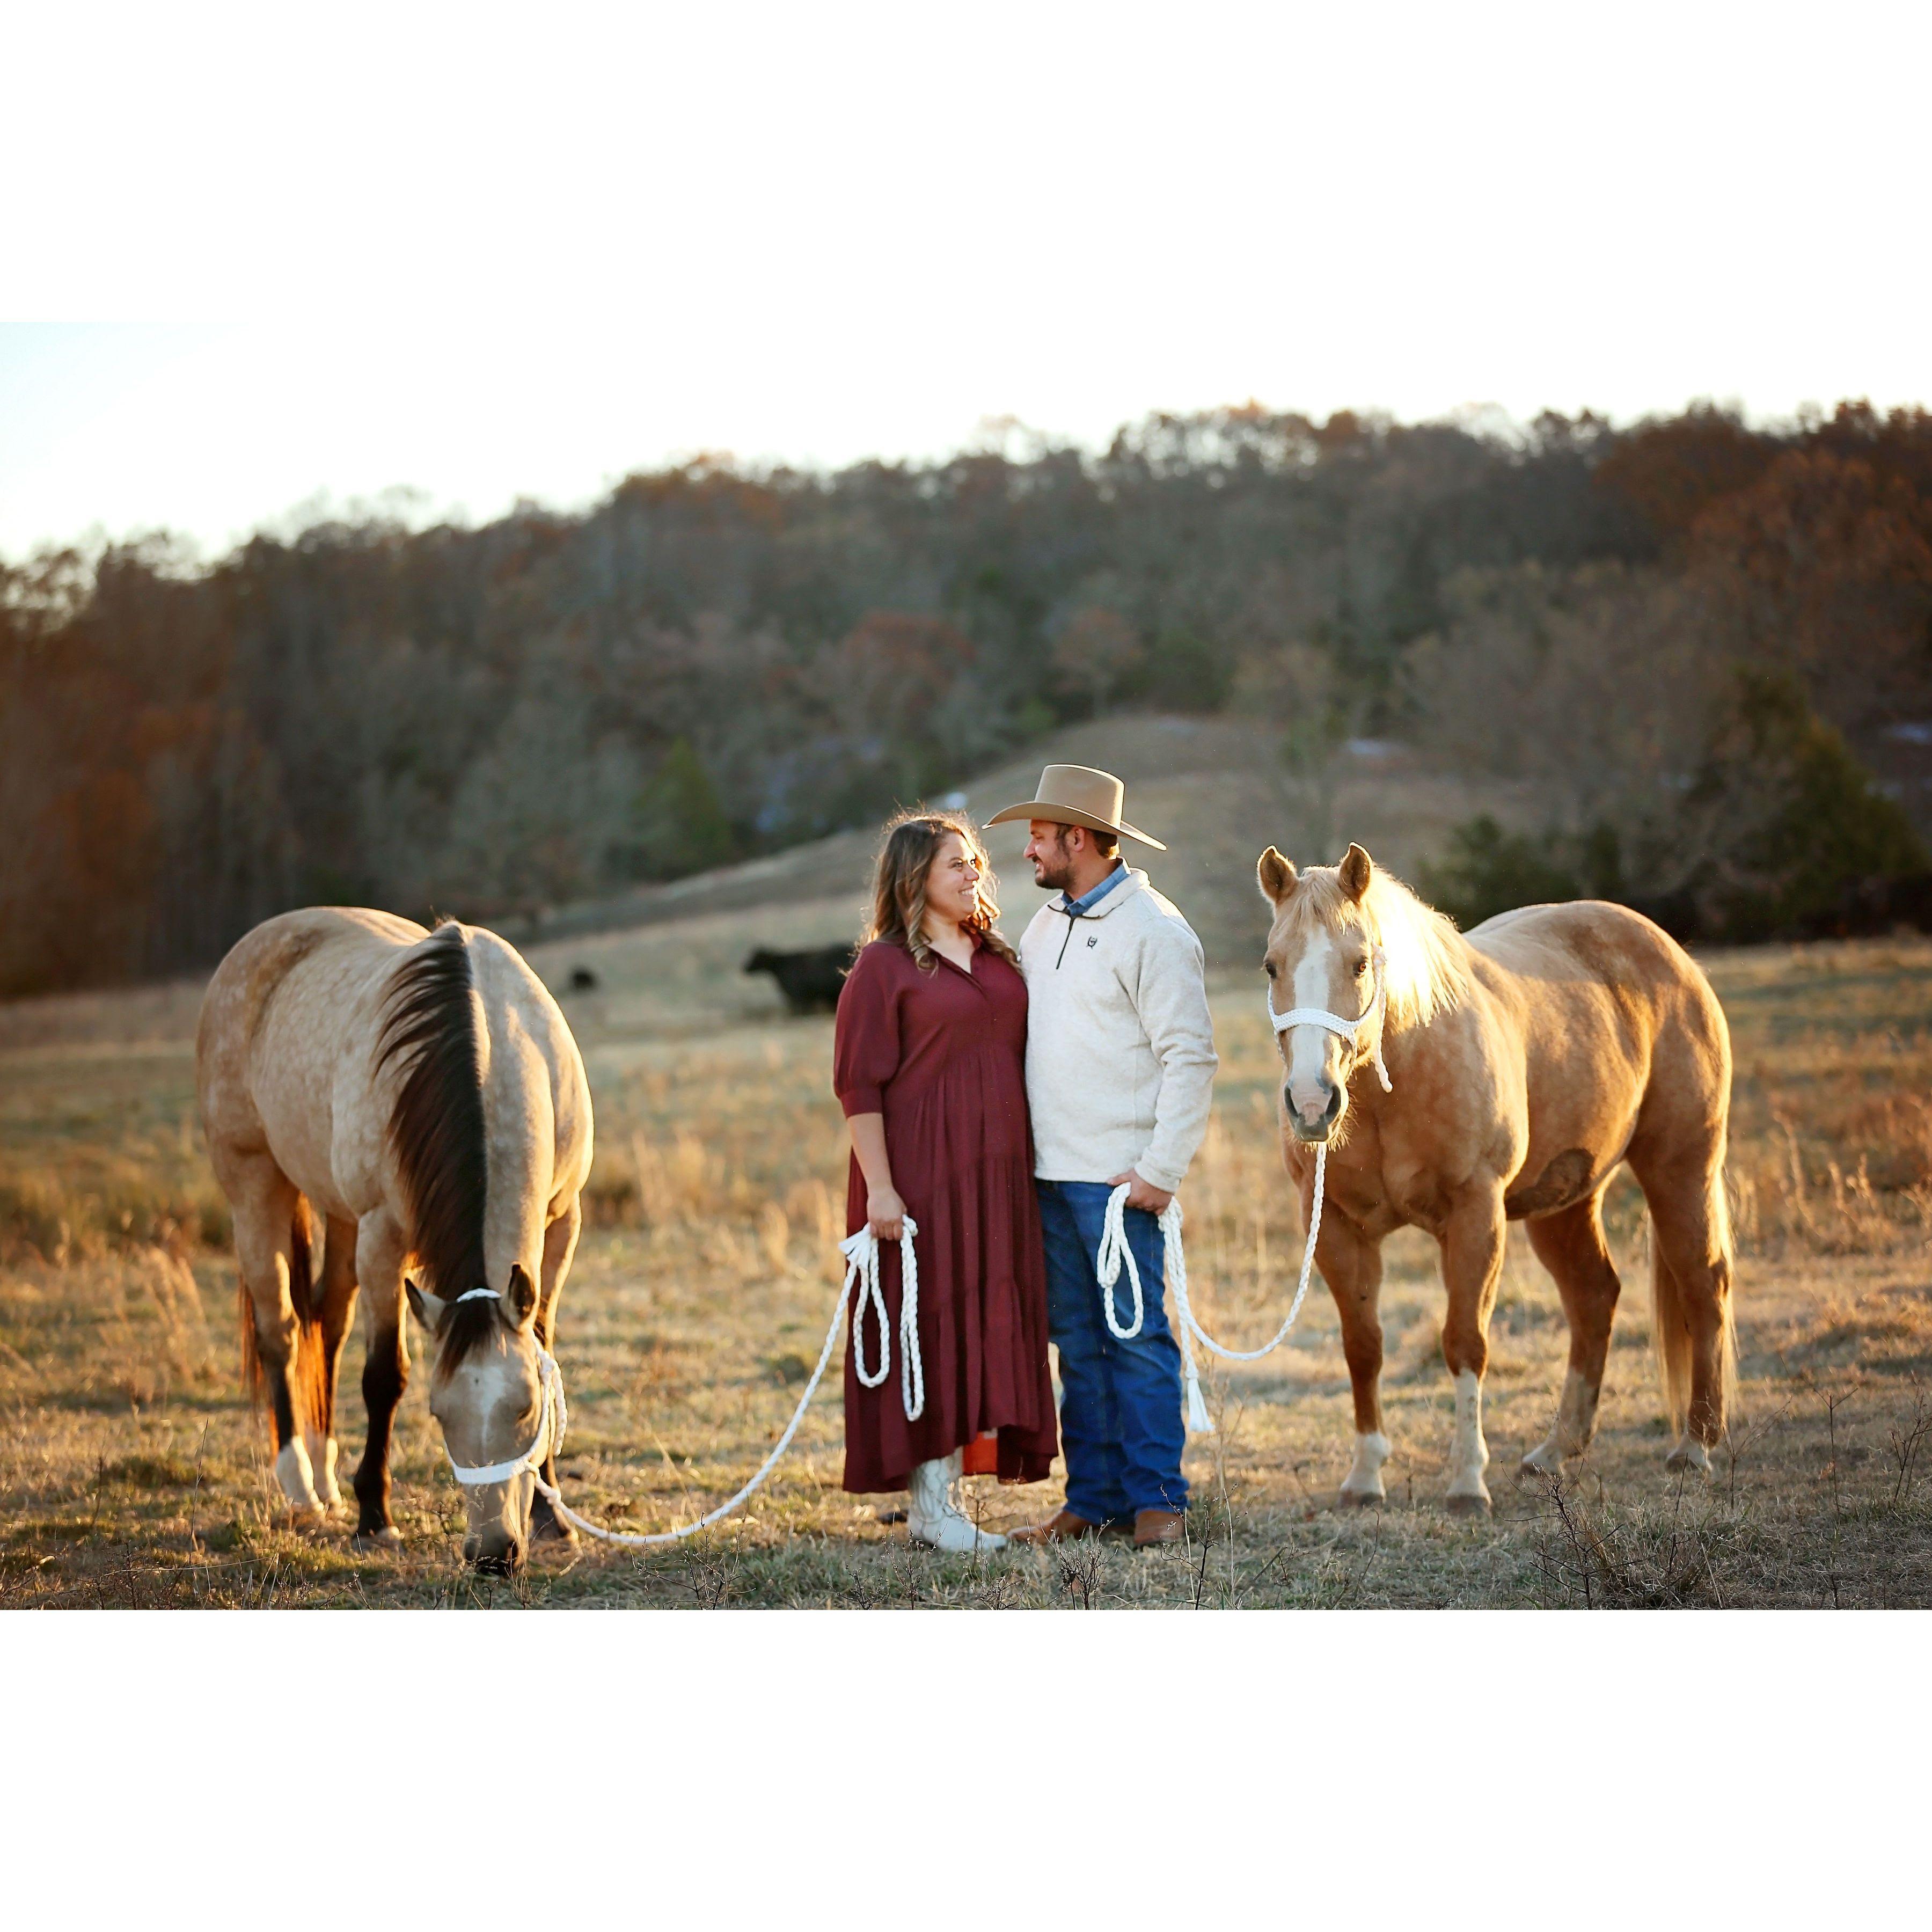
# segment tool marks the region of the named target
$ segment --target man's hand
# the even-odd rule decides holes
[[[905,1207],[902,1199],[894,1190],[889,1187],[868,1190],[868,1224],[873,1234],[881,1241],[897,1241],[902,1238]]]
[[[1144,1179],[1132,1169],[1113,1177],[1107,1184],[1112,1188],[1125,1183],[1130,1188],[1126,1205],[1159,1216],[1174,1198],[1172,1192],[1160,1189]]]

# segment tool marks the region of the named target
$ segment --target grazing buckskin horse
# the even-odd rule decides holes
[[[333,1419],[338,1365],[359,1288],[365,1300],[367,1447],[354,1478],[360,1538],[400,1544],[390,1514],[388,1458],[392,1419],[409,1376],[404,1295],[436,1345],[430,1402],[453,1460],[478,1468],[513,1460],[533,1440],[541,1409],[538,1346],[548,1348],[580,1223],[579,1197],[592,1158],[592,1108],[579,1052],[556,1004],[514,950],[492,933],[449,921],[434,931],[379,911],[318,908],[270,919],[239,940],[215,973],[202,1005],[196,1052],[199,1105],[214,1169],[232,1206],[242,1281],[244,1360],[272,1397],[278,1480],[298,1522],[317,1525],[339,1500]],[[465,1555],[483,1568],[514,1569],[533,1537],[570,1538],[526,1473],[466,1490]],[[310,1209],[326,1226],[320,1279],[311,1279]],[[413,1263],[428,1287],[404,1278]]]
[[[1265,958],[1272,1012],[1308,1010],[1363,1023],[1351,1038],[1317,1023],[1280,1028],[1286,1164],[1310,1207],[1316,1145],[1329,1148],[1316,1259],[1338,1308],[1356,1415],[1355,1455],[1340,1493],[1345,1504],[1380,1502],[1388,1454],[1379,1402],[1381,1243],[1398,1226],[1420,1226],[1438,1241],[1448,1302],[1442,1346],[1456,1389],[1456,1429],[1447,1501],[1453,1510],[1487,1510],[1480,1392],[1507,1220],[1526,1220],[1532,1248],[1556,1280],[1570,1330],[1570,1364],[1550,1436],[1522,1459],[1525,1470],[1553,1473],[1592,1440],[1619,1281],[1604,1237],[1600,1201],[1611,1172],[1627,1160],[1651,1210],[1654,1339],[1675,1443],[1666,1466],[1708,1472],[1734,1378],[1731,1240],[1722,1180],[1732,1060],[1724,1013],[1701,970],[1658,927],[1623,907],[1593,902],[1528,907],[1495,917],[1464,936],[1352,844],[1341,865],[1301,874],[1271,845],[1258,861],[1258,884],[1275,910]],[[1379,1046],[1391,1084],[1362,1073]]]

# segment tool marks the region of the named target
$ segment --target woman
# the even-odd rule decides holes
[[[1048,1358],[1044,1265],[1024,1082],[1027,995],[1011,948],[994,931],[994,878],[970,824],[945,813],[914,813],[890,824],[877,864],[871,920],[838,1006],[833,1082],[852,1134],[848,1228],[869,1226],[881,1244],[881,1275],[895,1371],[876,1388],[862,1385],[849,1340],[845,1374],[846,1491],[909,1490],[908,1530],[914,1540],[948,1552],[987,1552],[1004,1539],[978,1530],[961,1509],[957,1488],[964,1446],[997,1430],[997,1468],[1003,1483],[1046,1478],[1058,1446]],[[918,1420],[908,1420],[899,1373],[900,1234],[905,1216],[914,1219],[925,1405]],[[868,1368],[880,1359],[875,1313],[862,1336]]]

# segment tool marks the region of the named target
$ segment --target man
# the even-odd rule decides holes
[[[1180,1354],[1164,1310],[1163,1242],[1156,1220],[1179,1186],[1205,1130],[1216,1060],[1204,990],[1202,946],[1178,911],[1119,856],[1123,836],[1162,851],[1164,845],[1124,820],[1121,781],[1090,767],[1048,765],[1034,800],[998,812],[988,824],[1027,819],[1035,882],[1058,894],[1034,916],[1018,949],[1030,996],[1026,1075],[1047,1265],[1048,1331],[1059,1352],[1067,1503],[1055,1518],[1020,1537],[1039,1541],[1129,1531],[1140,1546],[1180,1540],[1186,1504]],[[1096,1268],[1108,1198],[1122,1182],[1129,1186],[1125,1228],[1143,1282],[1144,1316],[1138,1334],[1122,1342],[1107,1328]],[[1115,1292],[1123,1326],[1131,1319],[1124,1280]]]

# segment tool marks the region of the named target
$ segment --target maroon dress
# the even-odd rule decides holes
[[[876,1389],[858,1382],[849,1335],[845,1366],[846,1491],[868,1492],[905,1489],[914,1463],[945,1456],[988,1429],[998,1430],[998,1474],[1002,1482],[1032,1482],[1047,1477],[1058,1444],[1048,1355],[1045,1268],[1024,1080],[1028,994],[1017,968],[980,943],[970,974],[943,958],[922,972],[903,945],[877,940],[862,950],[842,990],[837,1013],[833,1085],[847,1116],[881,1112],[894,1185],[918,1228],[919,1330],[926,1391],[922,1419],[909,1424],[904,1412],[899,1346],[900,1257],[897,1243],[884,1244],[880,1279],[892,1340],[891,1376]],[[868,1186],[855,1155],[849,1168],[848,1231],[867,1224]],[[864,1341],[868,1366],[880,1359],[875,1313],[868,1316]]]

